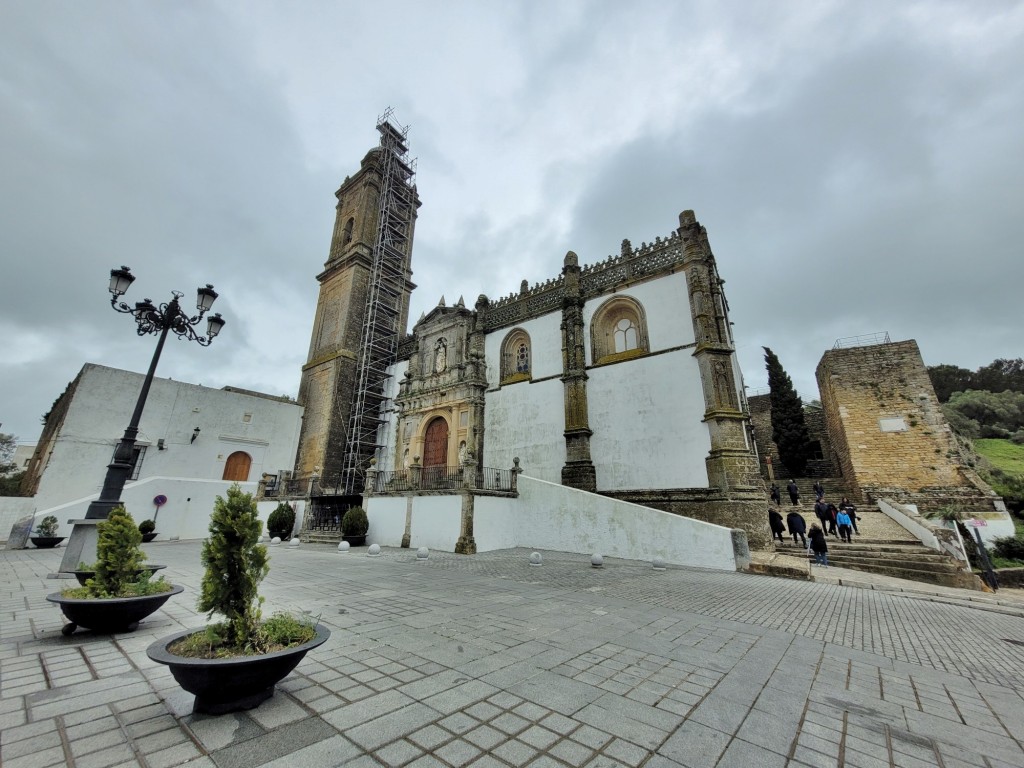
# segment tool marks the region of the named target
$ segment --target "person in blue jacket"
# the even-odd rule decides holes
[[[841,508],[836,515],[836,521],[840,538],[849,544],[852,540],[852,526],[850,516],[846,510]]]

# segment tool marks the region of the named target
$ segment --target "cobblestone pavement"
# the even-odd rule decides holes
[[[318,615],[334,634],[278,686],[277,696],[252,711],[216,717],[192,715],[192,698],[177,687],[166,668],[148,661],[144,649],[154,639],[205,620],[193,610],[200,576],[198,541],[146,544],[152,562],[167,563],[167,578],[187,588],[131,634],[61,636],[61,613],[43,598],[62,584],[45,577],[59,566],[60,550],[0,551],[0,761],[5,768],[140,766],[331,766],[335,765],[496,766],[925,766],[999,768],[1024,765],[1024,623],[1020,615],[830,584],[677,568],[655,572],[648,564],[614,560],[595,570],[586,556],[545,552],[543,567],[529,567],[525,549],[466,557],[434,552],[421,564],[409,550],[386,550],[380,559],[323,547],[273,547],[271,572],[264,584],[265,612],[284,609]]]

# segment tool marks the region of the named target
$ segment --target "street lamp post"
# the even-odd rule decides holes
[[[137,335],[158,334],[159,338],[130,421],[115,451],[98,498],[89,504],[84,521],[76,521],[61,566],[61,572],[74,570],[84,555],[94,555],[89,549],[95,547],[95,521],[106,519],[111,509],[121,505],[120,495],[133,469],[133,455],[139,424],[164,344],[169,333],[207,347],[224,327],[225,321],[218,312],[208,317],[205,336],[197,333],[196,327],[211,308],[218,295],[210,284],[198,289],[196,307],[199,314],[189,317],[178,301],[185,294],[173,290],[171,300],[156,307],[148,297],[132,306],[118,300],[127,291],[136,278],[126,266],[110,271],[111,306],[118,312],[132,314],[137,324]]]

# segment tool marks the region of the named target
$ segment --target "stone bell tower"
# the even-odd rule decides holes
[[[408,159],[407,130],[391,122],[391,109],[378,120],[381,143],[365,155],[357,172],[344,180],[337,193],[336,219],[328,258],[319,276],[320,290],[307,361],[303,367],[298,400],[305,409],[295,470],[298,478],[318,473],[323,487],[338,488],[340,493],[357,494],[362,491],[362,476],[374,452],[386,369],[395,359],[398,341],[405,334],[412,288],[411,257],[415,222],[420,202],[414,182],[414,163]]]

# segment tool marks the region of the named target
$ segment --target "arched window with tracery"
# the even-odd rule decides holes
[[[523,329],[517,328],[510,332],[502,343],[501,354],[501,373],[500,378],[502,384],[532,379],[532,347],[529,334]]]
[[[649,345],[645,312],[641,304],[632,298],[625,296],[617,296],[605,302],[595,313],[591,322],[592,358],[594,365],[642,355],[649,352]]]
[[[353,238],[354,222],[354,218],[349,218],[345,224],[344,229],[343,240],[343,244],[347,244],[351,242]]]

